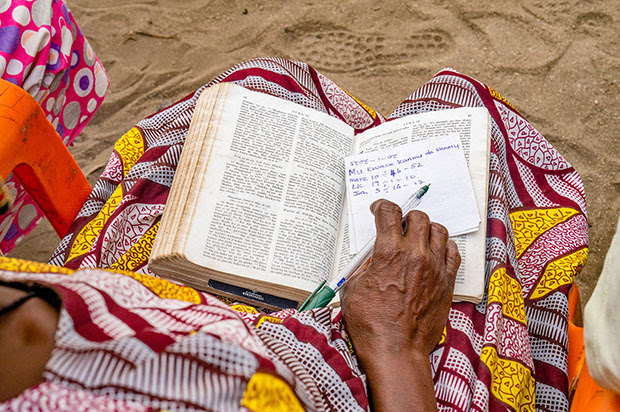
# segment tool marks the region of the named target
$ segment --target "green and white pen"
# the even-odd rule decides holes
[[[344,267],[338,276],[329,282],[323,281],[301,306],[299,311],[309,310],[314,308],[325,307],[335,296],[338,291],[342,288],[349,278],[353,276],[358,270],[368,259],[372,253],[375,241],[374,236],[355,256],[348,265]],[[403,215],[412,210],[419,205],[425,193],[429,190],[430,183],[424,185],[405,201],[401,208]]]

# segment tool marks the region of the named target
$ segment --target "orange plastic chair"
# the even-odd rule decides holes
[[[44,213],[54,229],[61,238],[65,235],[78,212],[91,191],[91,187],[73,158],[38,104],[29,94],[19,87],[7,81],[0,79],[0,177],[4,182],[11,172],[20,182]]]
[[[620,396],[609,390],[601,387],[593,380],[589,373],[585,356],[585,350],[583,332],[583,327],[578,326],[581,322],[579,321],[581,312],[579,298],[579,294],[577,285],[573,284],[569,292],[569,315],[568,330],[569,338],[568,361],[567,369],[569,381],[569,390],[573,393],[570,411],[573,412],[590,411],[595,412],[605,412],[620,411]]]

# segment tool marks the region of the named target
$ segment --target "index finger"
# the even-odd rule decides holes
[[[399,206],[394,203],[384,199],[379,199],[371,204],[370,209],[375,216],[376,236],[375,244],[380,243],[385,240],[398,241],[402,236],[402,212]]]

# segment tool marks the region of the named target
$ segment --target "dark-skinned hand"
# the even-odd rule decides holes
[[[395,407],[402,408],[397,410],[431,410],[435,408],[428,356],[439,340],[447,320],[452,300],[455,278],[461,260],[456,244],[448,238],[448,231],[442,225],[430,222],[426,214],[419,211],[411,211],[403,218],[400,208],[395,204],[386,200],[378,200],[370,206],[374,215],[377,235],[373,253],[369,261],[342,289],[341,304],[345,325],[363,369],[369,378],[375,410],[389,410]],[[401,392],[400,399],[391,399],[389,392],[397,392],[398,382],[390,382],[392,373],[405,381],[410,374],[409,388],[417,383],[421,393],[413,393],[415,399],[409,400]]]

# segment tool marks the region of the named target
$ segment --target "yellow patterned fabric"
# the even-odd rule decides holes
[[[253,307],[245,305],[239,304],[235,304],[230,306],[230,308],[237,312],[243,313],[256,314],[259,312]]]
[[[522,288],[519,282],[507,274],[505,268],[500,268],[491,275],[488,292],[488,304],[495,302],[500,303],[504,316],[511,318],[521,323],[526,324],[526,318],[522,293]]]
[[[123,194],[122,187],[119,185],[111,196],[99,212],[77,235],[72,245],[67,261],[71,260],[88,252],[94,243],[108,219],[121,202],[123,198]]]
[[[523,253],[534,241],[540,235],[558,224],[579,213],[577,210],[569,208],[560,208],[522,210],[511,212],[510,216],[515,236],[515,245],[517,257],[520,257]]]
[[[519,363],[515,361],[500,358],[495,348],[491,347],[486,347],[482,349],[481,360],[488,368],[491,374],[491,391],[496,398],[507,405],[520,412],[535,411],[535,381],[531,374],[530,370]]]
[[[131,277],[139,282],[158,296],[162,298],[174,299],[197,304],[201,304],[202,300],[199,293],[192,288],[175,284],[166,280],[147,275],[126,271],[115,271],[104,269],[106,271]],[[66,268],[30,261],[0,256],[0,270],[27,273],[55,273],[71,275],[77,271]]]
[[[254,374],[248,383],[242,399],[241,405],[250,410],[256,412],[292,412],[305,411],[289,385],[279,378],[273,375],[259,372]]]
[[[119,139],[115,144],[114,149],[119,155],[122,160],[123,169],[122,173],[124,178],[126,176],[128,171],[132,168],[144,153],[144,143],[143,138],[139,130],[134,127]]]
[[[158,278],[148,275],[140,274],[133,272],[123,272],[124,275],[131,277],[135,279],[158,296],[162,298],[179,300],[196,304],[200,304],[202,300],[199,293],[192,288],[175,284],[166,280]]]
[[[372,118],[372,119],[376,119],[377,115],[376,111],[362,102],[354,96],[349,93],[345,90],[342,90],[360,105]]]
[[[96,216],[78,233],[75,239],[72,243],[71,249],[66,262],[85,254],[89,251],[109,218],[119,205],[123,199],[124,193],[122,185],[118,185],[113,193]],[[132,168],[144,153],[144,140],[139,130],[134,127],[119,139],[114,146],[114,150],[118,155],[122,164],[122,176],[125,177],[130,169]],[[125,270],[125,267],[118,267]],[[126,253],[133,252],[131,250]],[[127,269],[131,269],[129,265]]]
[[[0,256],[0,270],[3,270],[15,272],[38,273],[59,273],[69,275],[73,274],[75,271],[67,268],[50,265],[36,262]]]
[[[491,96],[496,99],[500,101],[508,106],[512,109],[516,111],[516,110],[512,104],[508,101],[498,92],[492,88],[488,86],[487,87]]]
[[[442,332],[442,334],[438,343],[437,344],[438,346],[444,343],[445,341],[446,336],[447,332],[447,328],[445,326]]]
[[[531,294],[530,299],[539,299],[546,296],[564,285],[572,284],[576,275],[580,272],[587,259],[588,253],[588,249],[584,248],[551,262],[547,266],[539,281]]]
[[[125,252],[117,261],[110,266],[110,269],[132,271],[149,258],[153,245],[154,240],[159,226],[160,221],[158,221],[143,234],[137,242],[132,245],[130,249]]]
[[[282,320],[278,318],[269,316],[261,316],[256,324],[256,328],[258,328],[260,327],[262,323],[266,322],[271,323],[282,323]]]

